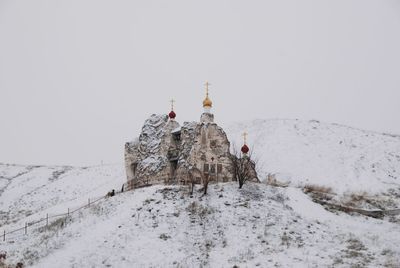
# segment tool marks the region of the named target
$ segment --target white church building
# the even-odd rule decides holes
[[[174,184],[203,183],[204,179],[210,182],[225,182],[235,180],[231,165],[232,161],[230,150],[230,143],[224,130],[214,122],[214,116],[212,112],[212,102],[209,97],[208,82],[206,82],[206,96],[203,102],[204,112],[200,115],[200,122],[184,122],[181,126],[176,120],[176,114],[172,103],[171,112],[167,115],[151,115],[145,122],[139,137],[133,141],[125,143],[125,162],[127,178],[127,190],[147,185],[158,184]],[[241,149],[244,156],[250,150],[245,143]],[[258,181],[255,169],[253,181]]]

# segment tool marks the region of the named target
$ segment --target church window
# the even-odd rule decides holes
[[[215,164],[211,164],[210,167],[210,172],[211,174],[215,174],[216,173]]]
[[[204,173],[208,173],[209,171],[209,164],[204,164],[204,168],[203,169]]]
[[[218,164],[217,167],[217,171],[218,173],[222,173],[222,164]]]

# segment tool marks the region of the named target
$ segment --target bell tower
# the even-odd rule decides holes
[[[206,93],[206,97],[203,101],[203,105],[204,111],[202,115],[201,114],[200,122],[203,123],[213,123],[214,121],[214,115],[211,113],[212,103],[211,99],[209,97],[209,85],[210,85],[208,81],[206,81],[205,85]]]

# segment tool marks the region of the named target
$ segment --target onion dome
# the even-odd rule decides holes
[[[170,119],[175,119],[176,117],[176,113],[173,111],[171,111],[168,116],[169,116]]]
[[[175,100],[173,99],[171,99],[171,111],[168,115],[171,120],[172,118],[172,120],[176,118],[176,113],[174,111],[174,104]]]
[[[212,107],[212,102],[208,97],[208,95],[205,100],[203,102],[203,107]]]
[[[243,135],[244,140],[244,144],[241,149],[241,151],[243,154],[247,154],[249,151],[249,147],[247,145],[247,137],[248,133],[244,132]]]
[[[245,144],[244,144],[241,149],[241,151],[243,154],[247,154],[249,151],[249,147]]]
[[[203,107],[205,108],[209,107],[207,108],[211,108],[212,106],[212,102],[209,97],[209,91],[208,87],[210,84],[209,85],[208,80],[205,85],[206,87],[206,97],[203,102]]]

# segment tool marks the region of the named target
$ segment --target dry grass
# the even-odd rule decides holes
[[[358,202],[367,200],[368,199],[367,195],[368,196],[367,192],[363,191],[365,192],[356,193],[352,193],[350,196],[351,200],[355,202]]]
[[[358,193],[351,193],[350,195],[346,196],[345,200],[343,203],[343,205],[351,207],[357,207],[361,203],[368,201],[369,199],[366,192],[360,192]]]
[[[191,203],[186,209],[190,214],[190,215],[194,216],[196,215],[201,219],[199,220],[204,220],[207,216],[208,215],[213,213],[214,211],[212,208],[204,206],[195,201]]]
[[[268,174],[266,181],[265,181],[267,185],[269,185],[275,187],[288,187],[289,183],[286,183],[278,181],[275,177],[275,175]]]
[[[333,194],[332,188],[330,187],[323,186],[312,184],[307,184],[303,187],[303,191],[306,193],[311,193],[309,192],[316,193]]]
[[[303,192],[310,195],[313,198],[319,200],[324,200],[328,201],[332,199],[334,194],[331,187],[322,186],[313,184],[306,184],[303,188]]]

